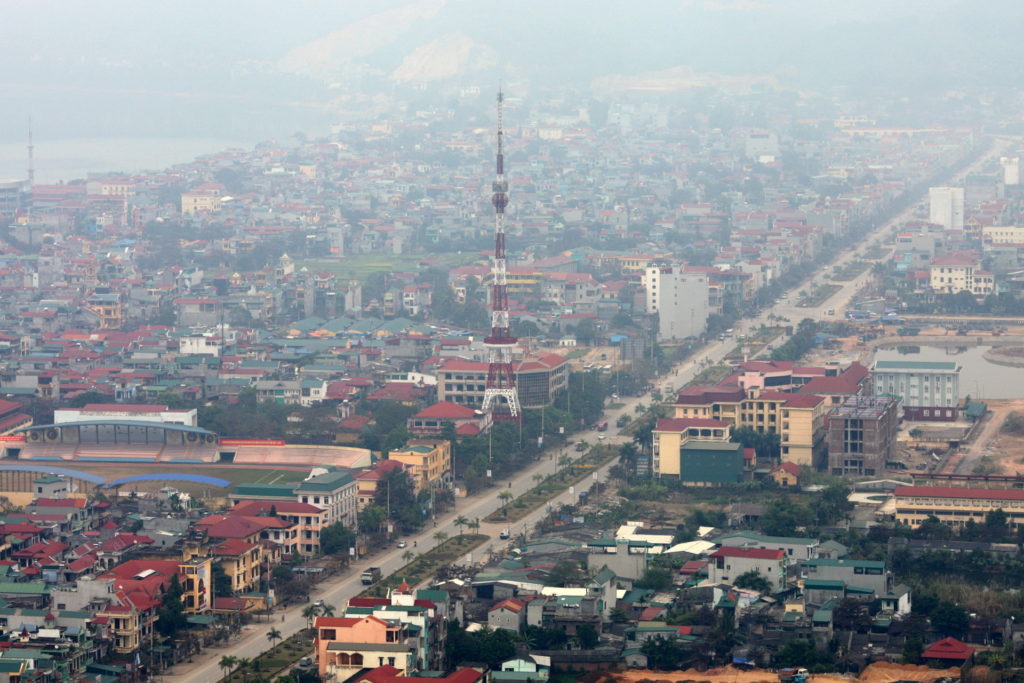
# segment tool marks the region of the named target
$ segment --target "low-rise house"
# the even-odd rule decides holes
[[[519,633],[526,622],[526,604],[515,598],[510,598],[500,601],[491,606],[488,611],[488,626],[493,629],[505,629]]]
[[[773,592],[781,590],[785,586],[786,564],[786,553],[781,549],[767,549],[724,546],[709,555],[709,578],[711,582],[732,584],[741,575],[752,572],[761,576],[771,585]]]

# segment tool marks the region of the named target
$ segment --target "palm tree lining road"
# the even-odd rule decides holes
[[[424,530],[412,537],[413,541],[428,543],[438,530],[450,536],[458,533],[462,526],[492,536],[492,546],[505,523],[488,523],[480,521],[500,507],[499,493],[507,491],[517,496],[532,488],[535,475],[547,476],[556,472],[562,466],[561,454],[571,462],[575,459],[562,449],[551,449],[551,457],[542,457],[531,466],[517,473],[508,488],[492,488],[457,502],[458,510],[438,519],[438,527]],[[358,570],[326,582],[317,587],[323,600],[336,604],[343,603],[363,590],[359,574],[363,566],[380,566],[384,575],[392,574],[407,563],[400,549],[391,549],[352,568]],[[660,381],[676,390],[694,377],[702,357],[718,362],[734,347],[734,340],[715,341],[671,370]],[[189,683],[203,683],[217,679],[220,664],[215,653],[208,651],[191,663],[180,663],[163,675]],[[255,658],[266,649],[266,627],[257,623],[244,628],[241,638],[230,646],[234,657]],[[768,314],[787,314],[814,318],[814,313],[836,304],[827,302],[818,308],[798,309],[784,302],[764,311],[755,320],[743,322],[746,330],[767,321]],[[289,608],[284,614],[284,621],[273,623],[283,635],[291,635],[306,627],[306,606]],[[617,402],[622,404],[621,408],[606,411],[605,419],[613,425],[621,414],[633,419],[635,408],[645,397],[621,397]],[[911,214],[913,207],[881,225],[862,240],[864,244],[888,232]],[[842,286],[828,301],[848,301],[864,282],[859,278]],[[517,531],[530,528],[546,515],[545,506],[540,506],[515,524]],[[595,429],[576,434],[577,438],[594,444],[599,441]],[[550,501],[552,505],[571,502],[568,488]],[[630,440],[620,435],[612,435],[603,441],[608,445],[620,445]],[[595,472],[597,481],[605,479],[614,459]],[[847,250],[835,263],[843,264],[850,259],[856,248]],[[1005,146],[996,145],[983,157],[990,158],[999,154]],[[792,298],[802,287],[802,283],[788,293]],[[464,524],[455,525],[456,518],[467,520]],[[985,159],[980,159],[972,168],[978,168]],[[485,551],[491,546],[485,545],[475,552]],[[589,485],[581,481],[581,488]],[[240,659],[235,662],[241,668]]]

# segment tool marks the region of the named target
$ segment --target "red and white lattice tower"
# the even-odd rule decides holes
[[[491,414],[493,421],[512,421],[520,419],[521,413],[514,372],[512,355],[517,339],[511,335],[507,287],[505,212],[508,202],[508,184],[504,172],[503,145],[503,121],[502,114],[503,94],[499,91],[497,98],[498,124],[497,135],[496,178],[492,185],[492,203],[495,209],[495,247],[492,266],[491,303],[491,332],[484,342],[488,349],[488,374],[483,401],[482,410]]]

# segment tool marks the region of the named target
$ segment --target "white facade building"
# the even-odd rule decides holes
[[[698,337],[704,333],[709,315],[709,281],[705,274],[683,272],[682,266],[676,265],[670,266],[648,266],[643,273],[643,284],[646,290],[647,312],[651,314],[657,314],[659,318],[659,340],[683,339],[689,337]]]
[[[1020,157],[1001,157],[1000,162],[1003,172],[1003,184],[1007,186],[1020,184]]]
[[[958,187],[931,187],[929,191],[929,222],[941,225],[948,230],[964,230],[965,189]]]
[[[875,396],[895,397],[901,401],[904,417],[911,420],[938,421],[948,421],[956,418],[959,401],[959,375],[961,367],[955,362],[905,361],[876,361],[873,367],[872,380],[873,392]]]

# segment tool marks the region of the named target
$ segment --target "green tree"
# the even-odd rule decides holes
[[[281,631],[276,628],[271,628],[266,634],[266,638],[270,642],[272,649],[275,644],[283,638]]]
[[[962,638],[966,632],[969,624],[969,617],[967,611],[959,605],[946,601],[940,601],[928,616],[933,628],[940,636],[947,637]]]
[[[461,536],[464,527],[470,522],[464,515],[458,515],[453,523],[458,529]]]
[[[640,579],[635,582],[635,587],[640,588],[658,590],[666,590],[672,587],[672,571],[666,568],[656,567],[648,567],[644,572]]]
[[[764,533],[771,536],[795,536],[797,532],[797,527],[806,525],[810,518],[810,511],[806,506],[798,504],[785,497],[779,497],[770,503],[760,521],[761,528]]]
[[[576,632],[576,637],[581,649],[590,650],[596,647],[599,643],[599,635],[593,625],[584,623],[578,626]]]
[[[228,655],[221,658],[218,663],[219,668],[223,671],[223,678],[227,678],[227,677],[237,664],[238,658]]]
[[[448,534],[440,529],[432,535],[437,545],[440,546],[448,538]]]
[[[504,489],[497,495],[501,502],[501,507],[502,511],[505,511],[509,502],[513,499],[514,496],[510,490]]]
[[[213,592],[216,597],[227,597],[233,595],[233,589],[231,579],[220,564],[217,563],[212,565],[212,574]]]
[[[170,582],[162,597],[161,606],[158,610],[158,620],[156,624],[157,629],[163,636],[172,636],[186,626],[186,617],[181,599],[183,591],[176,573],[171,578]]]
[[[306,629],[308,630],[312,629],[313,622],[319,614],[318,605],[312,604],[310,605],[306,605],[302,610],[301,615],[306,621]]]
[[[757,591],[761,593],[772,593],[772,584],[764,577],[752,569],[740,575],[735,579],[734,584],[737,587]]]
[[[824,525],[831,525],[847,520],[854,507],[853,503],[849,501],[850,489],[845,483],[837,482],[828,486],[819,493],[817,501],[812,507],[817,516],[818,523]]]
[[[384,507],[376,504],[370,504],[359,514],[359,525],[361,533],[372,534],[381,533],[383,525],[387,518],[387,513]]]
[[[687,668],[693,656],[693,652],[688,645],[674,638],[665,638],[659,635],[654,638],[648,639],[641,645],[641,651],[647,658],[648,667],[661,670],[676,670]]]
[[[320,543],[320,547],[322,552],[327,555],[332,555],[340,553],[347,553],[348,549],[355,546],[356,538],[355,533],[340,522],[336,522],[325,527],[321,530]]]

